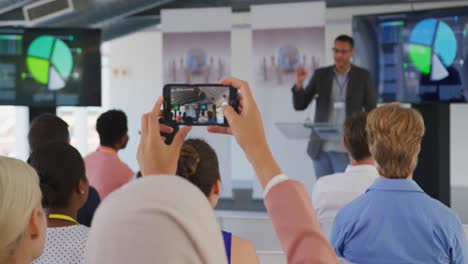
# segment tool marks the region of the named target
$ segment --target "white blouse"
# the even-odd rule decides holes
[[[46,244],[43,253],[40,258],[36,259],[32,264],[84,264],[85,249],[89,230],[87,226],[79,225],[54,228],[47,228]]]

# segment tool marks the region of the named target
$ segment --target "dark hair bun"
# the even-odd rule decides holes
[[[199,165],[200,161],[200,157],[198,152],[193,146],[186,144],[184,144],[181,150],[180,156],[178,162],[178,175],[190,180],[192,178],[196,175]]]

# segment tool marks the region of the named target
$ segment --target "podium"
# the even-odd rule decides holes
[[[343,136],[343,130],[342,125],[326,123],[314,123],[309,120],[304,121],[306,122],[278,122],[274,124],[282,133],[287,138],[293,140],[310,139],[313,132],[319,139],[326,141],[341,141]]]

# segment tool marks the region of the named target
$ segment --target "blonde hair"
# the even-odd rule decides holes
[[[412,174],[417,165],[417,159],[420,149],[420,144],[425,131],[424,121],[420,113],[413,109],[403,107],[397,103],[391,103],[378,108],[374,110],[368,115],[367,126],[368,139],[371,153],[378,165],[378,169],[381,176],[388,178],[393,178],[400,179],[405,178]]]
[[[30,219],[34,208],[41,208],[41,193],[39,183],[39,178],[33,168],[24,162],[19,160],[0,156],[0,263],[5,262],[8,258],[12,257]]]

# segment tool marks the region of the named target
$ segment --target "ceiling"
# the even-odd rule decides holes
[[[98,28],[102,29],[102,40],[106,41],[126,35],[144,28],[156,25],[160,23],[160,13],[161,9],[193,8],[210,7],[231,7],[234,12],[242,12],[249,11],[251,5],[266,4],[300,2],[311,2],[303,0],[197,0],[84,0],[73,0],[74,5],[76,10],[70,14],[40,23],[34,26],[47,27],[81,27]],[[22,6],[38,0],[0,0],[0,26],[6,22],[16,25],[20,25],[24,18],[22,10]],[[442,0],[326,0],[327,7],[342,7],[364,5],[393,4],[439,2]]]

